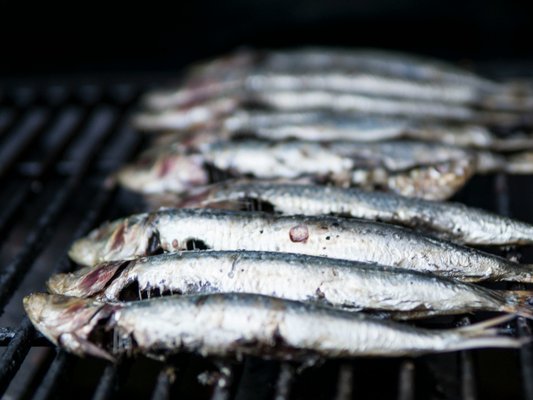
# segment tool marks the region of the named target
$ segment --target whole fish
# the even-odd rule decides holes
[[[221,140],[229,140],[234,137],[249,136],[275,141],[294,139],[306,141],[341,141],[374,142],[395,139],[407,139],[440,143],[453,146],[509,152],[533,148],[533,138],[532,134],[518,133],[499,138],[488,128],[480,125],[462,124],[433,124],[406,118],[349,114],[336,114],[320,112],[270,112],[247,110],[240,110],[212,123],[206,123],[202,128],[209,126],[214,132],[203,130],[191,132],[192,126],[187,122],[183,123],[181,111],[167,112],[160,115],[140,114],[136,120],[137,128],[146,131],[171,131],[164,134],[166,144],[181,140],[183,136],[192,144],[210,143]],[[199,135],[202,139],[194,140],[194,135]],[[161,142],[158,136],[156,143]]]
[[[514,127],[524,125],[529,125],[533,122],[531,116],[528,112],[518,113],[503,111],[480,110],[460,104],[451,104],[409,99],[394,99],[349,93],[336,93],[328,91],[311,90],[305,91],[265,91],[257,92],[249,95],[248,101],[274,110],[287,111],[323,111],[343,113],[364,113],[370,115],[406,117],[421,119],[425,121],[442,121],[470,123],[503,127]]]
[[[150,108],[161,109],[185,105],[192,102],[229,93],[233,90],[260,90],[270,88],[281,90],[304,89],[348,91],[406,98],[410,98],[469,103],[491,109],[530,110],[533,104],[533,92],[527,86],[514,83],[502,84],[481,77],[451,65],[417,56],[372,49],[354,49],[350,50],[319,48],[309,48],[280,51],[260,52],[242,51],[205,63],[191,70],[183,83],[184,88],[178,91],[156,92],[148,97],[146,103]]]
[[[533,308],[527,304],[527,299],[533,297],[533,292],[525,294],[493,290],[428,274],[358,262],[284,253],[230,251],[226,252],[209,251],[150,256],[130,261],[118,261],[85,268],[69,274],[58,274],[49,279],[47,286],[52,293],[81,297],[97,296],[104,301],[115,302],[128,299],[128,290],[134,287],[133,300],[161,296],[165,294],[250,293],[273,296],[291,300],[310,301],[354,311],[364,310],[387,311],[397,313],[396,318],[404,318],[434,315],[457,314],[476,311],[501,311],[514,313],[533,318]]]
[[[221,127],[223,131],[236,134],[245,133],[258,137],[271,140],[283,140],[290,139],[324,141],[333,141],[342,140],[362,142],[370,142],[397,139],[407,139],[437,142],[454,146],[501,151],[519,151],[533,147],[533,138],[531,134],[518,133],[504,137],[498,137],[491,130],[484,126],[468,124],[432,124],[406,118],[385,117],[351,114],[337,114],[318,112],[273,113],[249,110],[243,110],[232,114],[222,120]],[[154,129],[173,129],[171,125],[163,126],[153,126]]]
[[[190,188],[192,181],[201,183],[207,178],[206,166],[209,165],[234,177],[251,176],[261,179],[286,178],[290,179],[307,177],[319,182],[325,181],[345,186],[353,184],[369,188],[380,188],[402,194],[438,200],[447,198],[460,189],[480,166],[492,167],[494,158],[489,153],[485,164],[476,163],[476,154],[464,149],[431,143],[407,141],[395,142],[361,143],[342,141],[326,143],[318,143],[307,141],[281,142],[269,142],[253,140],[196,143],[197,148],[192,150],[202,154],[190,154],[181,147],[166,146],[162,149],[156,148],[143,155],[138,163],[124,167],[117,175],[119,182],[127,188],[144,193],[181,192]]]
[[[470,245],[533,245],[533,225],[502,216],[480,209],[453,202],[441,202],[410,198],[389,193],[363,191],[356,188],[341,188],[329,186],[272,182],[236,181],[228,181],[193,190],[190,195],[179,199],[175,197],[172,206],[187,207],[218,207],[243,209],[252,201],[272,208],[274,212],[287,215],[334,215],[354,217],[396,224],[414,228],[420,228],[443,238]]]
[[[319,216],[280,216],[259,212],[241,212],[222,210],[194,209],[166,209],[151,213],[138,214],[103,225],[75,242],[69,252],[70,257],[79,264],[93,266],[104,261],[116,261],[163,252],[177,252],[198,247],[216,250],[253,250],[303,254],[375,263],[457,278],[464,281],[501,280],[533,282],[533,266],[516,263],[475,249],[464,247],[428,236],[400,227],[360,219]]]
[[[24,307],[30,319],[38,330],[55,344],[70,352],[81,356],[90,355],[111,360],[121,356],[139,353],[160,359],[182,351],[193,352],[206,356],[240,357],[246,354],[290,360],[304,360],[308,357],[401,356],[490,347],[517,348],[522,344],[518,339],[498,335],[489,327],[510,319],[502,318],[467,327],[448,330],[429,330],[372,318],[355,313],[270,297],[250,294],[218,294],[162,298],[145,301],[110,305],[91,300],[39,293],[24,297]]]

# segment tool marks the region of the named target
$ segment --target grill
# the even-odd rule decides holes
[[[144,139],[128,126],[128,119],[140,94],[155,83],[149,80],[133,79],[125,83],[112,81],[87,84],[58,85],[25,82],[0,86],[0,175],[2,191],[0,199],[0,343],[3,348],[0,358],[0,392],[7,398],[39,399],[72,397],[101,399],[123,397],[163,399],[180,396],[210,399],[309,399],[395,398],[401,400],[433,398],[437,399],[518,398],[533,399],[533,356],[531,344],[524,345],[520,351],[480,350],[404,359],[355,359],[325,362],[311,368],[303,368],[299,365],[249,357],[236,361],[212,360],[182,353],[164,364],[143,358],[124,361],[117,365],[91,359],[80,359],[52,347],[32,326],[22,310],[21,297],[32,291],[43,290],[44,280],[54,272],[66,271],[73,268],[65,253],[70,243],[104,220],[139,211],[141,206],[134,197],[115,188],[108,175],[140,151]],[[475,178],[456,198],[461,201],[533,222],[533,178],[497,175]],[[531,336],[531,326],[525,319],[519,319],[506,326],[510,332],[525,337]],[[449,327],[472,322],[473,317],[458,318],[445,318],[431,323]],[[533,261],[533,253],[528,248],[520,254],[524,262]],[[520,256],[510,248],[506,256]],[[514,289],[524,288],[516,285],[508,287]]]

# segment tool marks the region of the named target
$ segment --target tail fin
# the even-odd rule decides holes
[[[456,341],[450,344],[449,350],[466,350],[480,348],[519,348],[524,344],[529,342],[530,338],[519,339],[511,337],[498,335],[498,330],[493,327],[517,317],[514,315],[504,315],[475,324],[459,328],[455,331],[458,336]]]
[[[507,173],[514,174],[529,174],[533,173],[533,151],[526,151],[508,157],[507,162],[505,168]]]
[[[506,304],[502,311],[512,313],[529,319],[533,319],[533,291],[521,290],[519,291],[510,291],[506,292]]]

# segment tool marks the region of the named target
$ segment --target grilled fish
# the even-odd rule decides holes
[[[279,216],[258,212],[239,212],[223,210],[183,209],[167,209],[151,213],[139,214],[106,224],[94,230],[87,236],[76,241],[69,251],[70,257],[79,264],[91,266],[104,261],[116,261],[153,254],[162,250],[166,252],[177,252],[199,246],[215,250],[253,250],[303,254],[375,263],[426,272],[433,272],[439,275],[453,277],[466,281],[501,280],[528,282],[533,281],[533,267],[516,263],[494,255],[423,235],[401,227],[358,219],[321,216]]]
[[[533,147],[533,136],[529,134],[514,134],[501,138],[497,136],[489,129],[481,125],[461,124],[434,124],[403,118],[385,117],[351,114],[338,114],[315,112],[273,113],[241,110],[224,118],[220,124],[222,131],[237,134],[244,132],[260,138],[272,140],[283,140],[290,139],[324,141],[344,140],[362,142],[369,142],[396,139],[409,139],[443,143],[448,145],[500,151],[520,151]],[[163,124],[157,125],[152,125],[151,129],[173,129],[173,126]]]
[[[207,207],[241,209],[252,201],[272,207],[274,212],[287,215],[334,215],[355,217],[407,226],[413,228],[419,228],[455,242],[473,245],[533,245],[533,225],[458,203],[429,201],[404,197],[389,193],[369,192],[354,188],[342,188],[326,186],[271,182],[237,181],[232,182],[228,181],[192,191],[190,195],[180,199],[174,198],[172,206],[187,207]]]
[[[375,96],[410,98],[462,104],[472,104],[486,109],[528,111],[533,107],[533,91],[524,89],[524,85],[497,83],[443,63],[415,56],[374,50],[344,50],[324,49],[301,49],[273,52],[242,52],[209,62],[192,70],[183,83],[184,87],[178,91],[156,92],[147,97],[146,104],[154,110],[186,105],[217,96],[227,96],[236,91],[291,90],[324,90],[368,94]]]
[[[463,328],[447,330],[428,330],[371,318],[355,313],[270,297],[250,294],[218,294],[162,298],[130,303],[109,305],[92,300],[37,293],[24,298],[25,309],[36,328],[55,344],[77,355],[90,355],[112,360],[119,356],[140,353],[160,359],[181,351],[195,352],[205,356],[241,357],[246,354],[300,361],[309,357],[401,356],[489,347],[517,348],[522,344],[519,340],[499,335],[487,327],[510,319],[503,318]]]
[[[140,299],[176,293],[187,295],[191,294],[232,292],[262,294],[291,300],[310,301],[350,310],[369,310],[398,312],[397,318],[408,318],[415,312],[417,317],[431,315],[456,314],[475,311],[502,311],[521,314],[533,319],[533,309],[524,302],[533,296],[533,292],[523,295],[511,292],[497,291],[428,274],[358,262],[284,253],[230,251],[226,252],[200,251],[146,257],[130,261],[105,263],[94,267],[86,267],[73,273],[54,275],[46,284],[52,293],[81,297],[97,296],[105,301],[115,302],[127,299],[129,288],[134,288],[133,299]]]
[[[342,142],[320,143],[303,141],[275,143],[253,140],[207,143],[194,150],[201,154],[189,154],[180,147],[176,148],[167,145],[164,149],[153,149],[141,157],[139,163],[124,167],[117,175],[120,183],[129,189],[145,193],[182,192],[192,186],[191,182],[200,183],[207,181],[206,165],[211,165],[231,176],[239,177],[248,176],[265,179],[309,177],[318,182],[330,182],[345,186],[352,184],[370,188],[381,188],[405,195],[422,197],[435,200],[447,198],[460,189],[480,166],[492,166],[493,156],[487,155],[485,164],[477,163],[476,154],[463,149],[429,143],[408,141],[371,143]]]

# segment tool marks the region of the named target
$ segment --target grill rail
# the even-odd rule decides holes
[[[7,191],[0,199],[0,313],[0,345],[4,347],[0,357],[0,394],[18,393],[25,398],[46,399],[53,397],[66,398],[89,370],[98,374],[90,392],[93,399],[110,399],[118,394],[133,393],[156,399],[167,399],[180,394],[218,400],[256,398],[266,399],[331,398],[342,400],[357,397],[411,399],[422,398],[460,398],[470,400],[480,398],[486,391],[480,383],[479,350],[414,359],[388,360],[363,359],[330,361],[310,369],[299,370],[299,366],[247,357],[241,362],[224,361],[215,363],[192,355],[182,355],[166,365],[142,359],[113,365],[74,357],[60,350],[54,350],[46,339],[34,329],[15,302],[30,291],[42,290],[43,282],[29,279],[42,267],[45,252],[53,253],[44,277],[73,268],[65,253],[69,244],[105,219],[132,211],[123,207],[125,193],[115,188],[108,176],[118,166],[129,160],[141,147],[143,139],[128,127],[128,118],[139,95],[150,84],[132,83],[128,85],[106,84],[73,87],[47,86],[41,88],[17,87],[4,90],[0,102],[0,179]],[[480,178],[460,195],[466,203],[480,201],[476,186],[492,188],[494,199],[493,210],[511,216],[510,178],[500,173],[494,177]],[[526,344],[518,353],[507,352],[507,360],[514,359],[519,368],[521,387],[515,389],[523,398],[533,400],[533,349]],[[32,370],[43,368],[43,373],[30,374],[26,391],[14,390],[23,362],[29,362]],[[508,328],[525,337],[531,337],[531,326],[527,320],[520,318]],[[28,355],[32,348],[43,347],[45,354],[39,365],[32,365]],[[22,235],[17,227],[20,218],[31,218],[33,206],[40,211]],[[65,223],[70,227],[68,237],[59,250],[51,250],[56,237],[62,235]],[[141,392],[136,392],[135,376],[139,375],[139,365],[151,372],[143,375],[144,387]],[[198,376],[206,371],[213,377],[208,386],[198,382]],[[14,320],[5,313],[10,308],[18,310],[18,324],[6,325]],[[498,365],[493,365],[497,378],[506,378]],[[13,241],[19,244],[14,252],[8,248]],[[470,322],[469,318],[455,321],[462,324]],[[34,143],[40,143],[44,150],[34,148]]]

